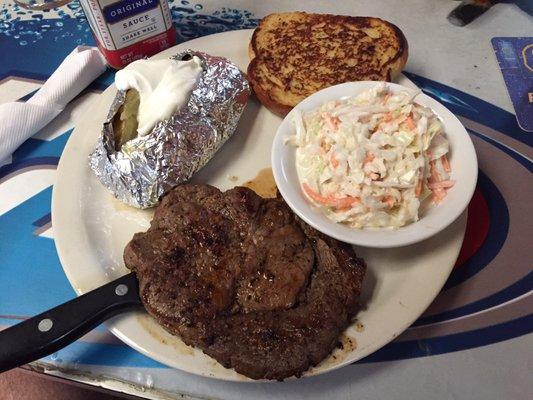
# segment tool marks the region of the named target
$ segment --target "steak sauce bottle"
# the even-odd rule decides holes
[[[176,37],[167,0],[79,0],[84,11],[98,46],[107,61],[113,68],[120,69],[135,60],[153,55],[176,44]]]

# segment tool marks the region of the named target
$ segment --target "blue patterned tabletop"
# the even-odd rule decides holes
[[[456,266],[444,289],[422,317],[396,340],[360,362],[361,364],[417,358],[468,350],[520,337],[533,331],[532,299],[533,275],[531,271],[530,237],[533,219],[530,207],[523,199],[533,198],[532,171],[532,135],[520,129],[514,115],[475,96],[417,74],[406,72],[407,76],[426,93],[442,102],[459,117],[470,133],[478,155],[480,169],[478,187],[470,205],[465,240]],[[6,327],[69,299],[75,295],[63,272],[54,247],[50,208],[54,171],[73,127],[67,115],[55,131],[48,129],[25,142],[0,168],[0,327]],[[94,45],[94,40],[77,0],[51,12],[31,12],[4,0],[0,5],[0,99],[24,101],[54,70],[61,61],[77,44]],[[111,336],[103,326],[45,360],[51,366],[66,365],[86,371],[97,370],[96,366],[121,368],[130,367],[154,370],[153,375],[166,367],[142,355]],[[259,18],[247,10],[219,7],[211,4],[208,13],[200,2],[170,1],[172,15],[180,42],[216,32],[255,27]],[[113,73],[110,69],[79,96],[79,100],[104,89],[112,82]],[[123,380],[135,379],[124,373]]]

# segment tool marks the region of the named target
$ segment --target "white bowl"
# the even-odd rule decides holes
[[[451,224],[466,208],[474,192],[477,180],[477,158],[471,139],[460,121],[442,104],[420,92],[413,101],[432,109],[442,122],[450,145],[449,161],[452,169],[452,178],[456,184],[449,190],[445,199],[438,205],[431,207],[423,213],[418,221],[394,230],[378,229],[380,230],[354,229],[329,219],[307,200],[301,189],[295,164],[296,147],[284,143],[285,139],[293,133],[292,110],[284,119],[278,129],[272,146],[272,167],[275,180],[280,193],[293,211],[311,226],[329,236],[348,243],[369,247],[386,248],[409,245],[431,237]],[[313,110],[328,101],[356,95],[375,86],[377,82],[364,81],[344,83],[324,89],[308,97],[295,107],[302,111]],[[386,83],[393,93],[401,91],[412,91],[413,89],[392,83]]]

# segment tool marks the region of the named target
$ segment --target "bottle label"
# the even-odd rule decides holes
[[[111,0],[83,0],[81,3],[93,31],[103,46],[109,50],[116,50],[124,48],[144,39],[148,39],[168,30],[171,26],[169,14],[168,6],[165,1],[155,0],[125,0],[121,1]]]
[[[116,68],[120,68],[137,59],[154,54],[175,44],[175,32],[172,25],[172,21],[167,0],[79,0],[82,6],[100,49],[110,64]]]
[[[103,12],[105,20],[109,23],[116,23],[147,12],[157,7],[159,3],[157,0],[126,0],[103,7]]]

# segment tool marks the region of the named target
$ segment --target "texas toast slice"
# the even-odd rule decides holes
[[[295,12],[270,14],[262,19],[258,27],[254,32],[249,47],[250,63],[248,69],[248,77],[257,96],[264,105],[276,114],[283,116],[302,100],[313,93],[326,87],[349,81],[376,80],[389,81],[402,70],[407,60],[408,52],[407,42],[402,32],[394,25],[378,18],[341,16]]]

